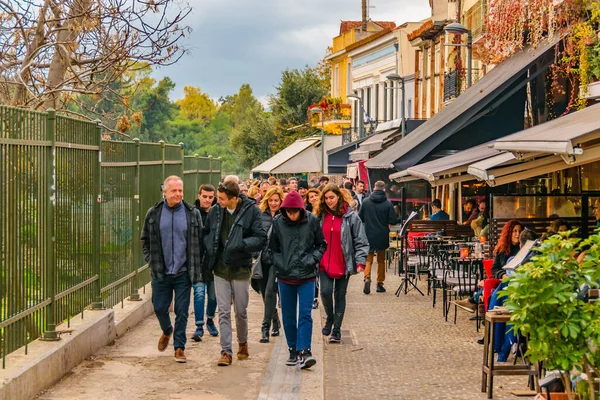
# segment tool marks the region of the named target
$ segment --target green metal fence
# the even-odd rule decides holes
[[[139,238],[146,210],[162,199],[161,184],[168,175],[178,175],[184,178],[184,197],[192,203],[200,183],[217,184],[220,178],[220,160],[204,157],[183,157],[183,144],[142,143],[138,140],[126,142],[101,140],[101,131],[98,124],[57,115],[52,111],[43,113],[0,106],[0,186],[0,354],[4,369],[7,354],[25,346],[33,339],[58,340],[60,335],[56,327],[88,308],[113,307],[127,299],[139,300],[138,290],[151,280],[142,255]]]

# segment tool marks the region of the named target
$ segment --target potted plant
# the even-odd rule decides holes
[[[512,312],[511,318],[514,328],[529,338],[526,354],[531,362],[543,361],[546,370],[560,370],[563,382],[570,400],[576,396],[571,390],[571,376],[578,376],[577,393],[580,399],[598,400],[597,384],[593,383],[600,373],[600,303],[585,302],[581,295],[581,286],[597,287],[600,280],[600,237],[597,233],[584,240],[572,238],[574,231],[551,237],[544,241],[535,249],[537,253],[530,262],[517,268],[504,294],[507,298],[504,305]],[[579,263],[576,257],[586,249],[584,260]],[[584,373],[586,379],[581,379]]]

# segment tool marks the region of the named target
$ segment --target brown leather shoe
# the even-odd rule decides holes
[[[238,360],[245,360],[249,358],[248,344],[247,342],[245,343],[240,343],[239,345],[239,349],[237,355]]]
[[[222,351],[221,356],[218,361],[218,366],[228,366],[232,364],[232,356],[226,352],[223,352]]]
[[[183,349],[179,348],[178,347],[175,351],[174,358],[176,362],[182,363],[186,363],[187,360]]]
[[[158,342],[158,350],[161,352],[165,351],[169,343],[171,335],[166,335],[162,334]]]

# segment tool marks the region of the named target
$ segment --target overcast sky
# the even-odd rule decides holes
[[[327,46],[331,46],[333,37],[338,36],[340,20],[361,20],[361,0],[188,0],[193,10],[186,22],[194,31],[182,44],[191,51],[175,65],[155,70],[157,79],[167,75],[177,84],[172,98],[181,98],[184,85],[198,86],[216,100],[221,96],[237,93],[242,83],[250,83],[256,96],[263,102],[267,95],[273,93],[283,70],[302,67],[307,64],[314,66],[324,56]],[[398,25],[410,21],[418,21],[430,16],[429,0],[370,0],[371,6],[369,17],[374,20],[393,21]]]

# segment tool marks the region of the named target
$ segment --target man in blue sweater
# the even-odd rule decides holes
[[[430,220],[434,221],[435,220],[450,220],[449,216],[446,212],[442,210],[441,203],[440,199],[436,199],[432,201],[431,206],[432,214],[429,219]]]
[[[184,352],[186,341],[186,329],[192,284],[203,280],[201,264],[203,255],[202,236],[202,220],[199,210],[183,201],[183,183],[180,177],[170,176],[164,181],[163,192],[165,198],[150,209],[146,216],[141,238],[143,252],[151,270],[152,282],[152,299],[154,310],[162,331],[158,344],[158,350],[162,352],[166,349],[172,336],[174,336],[175,362],[187,362]],[[174,329],[168,311],[174,295],[175,297],[174,310],[176,315]]]

